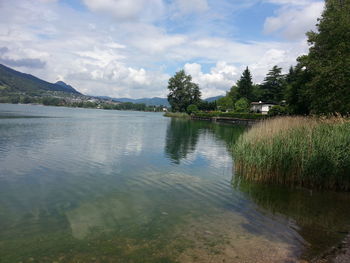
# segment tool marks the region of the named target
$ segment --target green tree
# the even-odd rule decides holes
[[[217,106],[217,102],[216,100],[211,102],[205,101],[202,100],[197,106],[198,106],[198,110],[203,111],[212,111],[216,110]]]
[[[295,67],[291,67],[286,77],[286,81],[287,85],[285,93],[285,98],[287,103],[288,111],[292,114],[302,115],[309,114],[310,110],[310,104],[311,102],[307,84],[311,81],[311,75],[309,71],[305,66],[305,57],[298,58],[298,63]]]
[[[259,84],[255,84],[253,85],[252,94],[252,101],[260,101],[264,99],[262,99],[263,95],[262,97],[263,93],[262,95],[263,92],[260,85]]]
[[[278,105],[273,106],[269,111],[268,114],[270,116],[280,116],[287,115],[288,113],[288,111],[286,107]]]
[[[246,113],[250,111],[250,105],[249,101],[245,98],[242,98],[240,99],[234,104],[235,112]]]
[[[28,96],[24,96],[21,101],[22,103],[27,104],[32,102],[32,98]]]
[[[168,84],[169,93],[168,96],[168,100],[172,108],[172,111],[185,112],[188,106],[192,104],[197,105],[200,101],[201,94],[198,85],[192,82],[192,78],[191,75],[186,75],[185,70],[180,70],[182,71],[177,72],[174,76],[169,79]]]
[[[233,110],[234,106],[233,101],[231,97],[231,95],[230,97],[228,93],[226,96],[221,98],[217,100],[217,108],[222,111]]]
[[[188,106],[186,110],[188,114],[190,114],[194,112],[197,112],[198,110],[198,109],[197,105],[193,104],[192,104]]]
[[[337,112],[345,114],[350,112],[350,19],[350,0],[326,0],[325,9],[317,25],[318,32],[307,32],[308,41],[311,45],[307,59],[307,68],[313,76],[309,84],[309,88],[311,99],[311,110],[316,113],[332,113]]]
[[[238,100],[242,98],[245,98],[250,101],[254,100],[253,99],[253,87],[252,76],[250,72],[248,67],[246,67],[236,85],[237,87],[235,97],[235,98],[233,99]]]
[[[282,70],[283,69],[275,65],[268,73],[261,86],[262,92],[262,99],[265,101],[270,101],[274,102],[279,103],[283,100],[284,94],[285,82],[284,77],[281,72]]]
[[[18,104],[20,101],[20,96],[18,95],[12,95],[10,98],[11,103],[14,104]]]

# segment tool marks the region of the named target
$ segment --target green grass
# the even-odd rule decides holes
[[[184,118],[185,118],[189,119],[190,117],[191,116],[186,113],[178,112],[167,112],[163,115],[166,117]]]
[[[282,117],[264,121],[254,126],[240,137],[233,148],[237,175],[251,181],[314,188],[342,190],[350,190],[350,123],[347,119],[341,118],[322,119],[299,117]]]

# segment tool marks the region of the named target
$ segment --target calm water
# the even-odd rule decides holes
[[[349,228],[350,218],[349,194],[312,192],[305,190],[292,190],[248,184],[244,182],[238,183],[234,180],[233,159],[229,149],[236,138],[243,132],[243,128],[209,123],[164,118],[160,113],[127,112],[0,104],[0,263],[24,262],[158,262],[293,262],[299,257],[310,258],[340,239]]]

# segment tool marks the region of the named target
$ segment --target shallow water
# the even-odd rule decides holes
[[[159,113],[127,112],[20,105],[0,104],[0,263],[15,262],[293,262],[299,257],[308,258],[319,253],[340,239],[349,228],[350,219],[349,194],[284,189],[277,187],[254,185],[236,181],[233,173],[234,159],[229,148],[244,130],[240,127],[166,118]]]

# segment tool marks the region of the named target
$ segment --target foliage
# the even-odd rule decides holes
[[[239,175],[248,180],[261,182],[302,186],[313,188],[320,188],[350,190],[350,124],[349,120],[338,117],[327,119],[321,119],[301,117],[280,117],[261,122],[255,125],[238,140],[234,147],[234,152],[236,169]]]
[[[238,100],[242,98],[244,98],[248,100],[248,101],[252,101],[253,99],[253,87],[252,76],[247,66],[246,68],[242,74],[242,75],[236,84],[236,92],[234,95],[234,100]]]
[[[304,115],[309,114],[310,110],[310,105],[311,103],[307,85],[311,78],[311,75],[309,71],[305,66],[305,58],[301,56],[298,60],[298,64],[294,67],[291,67],[286,77],[286,81],[287,85],[285,94],[285,98],[288,105],[288,109],[291,114]]]
[[[275,105],[269,110],[268,115],[271,116],[278,116],[287,115],[288,113],[288,111],[286,107],[284,106],[279,105]]]
[[[284,94],[284,88],[285,86],[284,77],[281,73],[282,69],[280,67],[274,66],[268,73],[261,86],[262,92],[262,100],[272,102],[279,103],[283,100]]]
[[[250,105],[249,101],[245,98],[242,98],[237,101],[236,102],[234,106],[235,110],[235,112],[244,113],[246,113],[250,111]]]
[[[210,102],[201,100],[198,104],[197,107],[198,105],[198,110],[203,111],[212,111],[216,110],[217,106],[217,101],[215,100],[216,101],[212,101]]]
[[[199,104],[200,100],[201,93],[200,93],[198,85],[192,82],[192,78],[191,75],[186,75],[184,70],[180,70],[182,71],[177,72],[174,76],[169,79],[168,84],[169,93],[168,96],[168,100],[172,108],[172,111],[185,112],[188,106],[192,104]]]
[[[18,95],[12,95],[10,98],[12,104],[18,104],[20,101],[20,96]]]
[[[221,98],[218,100],[217,101],[217,108],[222,111],[233,110],[234,107],[232,98],[230,96],[226,95],[226,96]]]
[[[308,85],[309,87],[311,99],[311,110],[316,113],[333,113],[338,112],[344,114],[349,113],[350,109],[350,36],[349,30],[350,26],[350,0],[326,0],[326,6],[321,18],[317,26],[318,32],[308,32],[308,40],[311,45],[307,59],[307,67],[312,75],[312,79]]]
[[[27,96],[25,96],[21,99],[21,103],[26,104],[28,104],[32,102],[32,101],[31,97]]]
[[[258,84],[253,84],[252,93],[252,101],[260,101],[264,100],[262,99],[263,95],[263,90],[262,90],[260,85]]]
[[[186,110],[188,114],[190,114],[198,111],[198,109],[197,105],[192,104],[188,106]]]
[[[45,97],[43,98],[42,99],[42,104],[45,105],[56,106],[60,105],[61,101],[59,98],[53,97]]]

